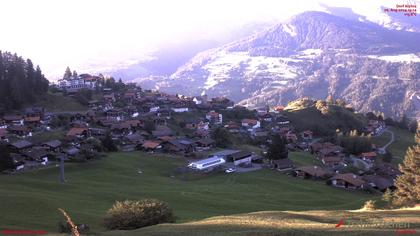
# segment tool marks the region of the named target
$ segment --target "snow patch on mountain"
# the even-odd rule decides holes
[[[377,59],[389,62],[420,62],[420,57],[415,54],[411,53],[411,54],[390,55],[381,56],[375,55],[368,55],[367,57],[374,59]]]

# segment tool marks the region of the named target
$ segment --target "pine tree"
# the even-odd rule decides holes
[[[412,147],[408,148],[406,153],[405,158],[402,164],[400,164],[399,168],[402,173],[400,176],[398,176],[395,183],[396,189],[393,200],[393,204],[397,206],[412,206],[420,203],[420,129],[417,129],[416,136],[415,135],[416,144]]]
[[[279,135],[276,135],[272,137],[272,141],[268,148],[266,157],[271,161],[274,160],[284,159],[288,157],[288,155],[287,142],[285,138]]]
[[[70,79],[72,77],[72,73],[69,67],[67,67],[64,74],[63,79]]]

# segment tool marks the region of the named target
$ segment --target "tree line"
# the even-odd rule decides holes
[[[4,110],[15,109],[19,109],[23,105],[27,103],[31,103],[37,99],[40,95],[44,94],[48,91],[49,81],[44,76],[39,66],[34,66],[33,62],[29,59],[24,59],[16,54],[13,54],[9,52],[4,52],[0,51],[0,109]]]

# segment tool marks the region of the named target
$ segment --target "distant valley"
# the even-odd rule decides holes
[[[149,77],[135,80],[146,87],[192,95],[206,94],[210,96],[226,96],[243,105],[254,107],[269,105],[287,104],[291,100],[305,96],[320,99],[324,98],[330,94],[334,97],[344,99],[356,109],[365,112],[370,110],[383,112],[388,116],[399,117],[405,114],[411,117],[418,117],[420,108],[419,78],[420,68],[420,46],[417,42],[420,38],[420,33],[392,30],[371,22],[358,22],[321,12],[307,12],[296,16],[288,21],[241,40],[199,53],[170,76]]]

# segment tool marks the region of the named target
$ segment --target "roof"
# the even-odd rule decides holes
[[[360,186],[366,183],[365,182],[360,176],[351,173],[348,173],[344,174],[338,174],[332,177],[331,180],[342,180],[355,186]]]
[[[317,177],[322,177],[329,174],[329,172],[328,172],[322,168],[318,166],[305,166],[301,167],[296,169],[296,170],[304,172],[312,176]]]
[[[9,129],[11,131],[18,131],[29,132],[29,128],[25,126],[10,126]]]
[[[338,156],[327,156],[322,158],[323,161],[328,163],[329,162],[339,162],[343,161],[342,157]]]
[[[205,164],[206,163],[219,160],[221,159],[225,160],[223,158],[217,157],[209,157],[211,158],[202,159],[197,161],[191,162],[197,165]]]
[[[45,150],[39,149],[33,149],[31,150],[30,150],[26,152],[24,152],[24,155],[32,159],[39,159],[44,157],[48,154]]]
[[[370,183],[372,183],[377,187],[382,190],[383,190],[390,187],[394,185],[393,181],[384,177],[376,175],[365,175],[361,177],[367,182]]]
[[[40,117],[39,116],[35,116],[33,117],[27,117],[24,119],[26,123],[27,122],[39,122],[40,121]]]
[[[368,152],[366,153],[362,153],[361,155],[362,157],[373,158],[377,156],[378,155],[374,152]]]
[[[149,140],[145,142],[142,146],[145,148],[153,149],[157,148],[160,144],[160,142],[158,141],[151,141]]]
[[[85,132],[86,132],[89,130],[86,128],[71,128],[67,133],[66,135],[69,136],[73,136],[82,135],[84,131]]]
[[[290,159],[286,158],[283,159],[275,160],[272,162],[277,165],[278,168],[285,167],[289,167],[294,166],[294,164]]]
[[[169,141],[174,139],[174,137],[168,136],[162,136],[157,139],[164,141]]]
[[[43,144],[53,148],[57,148],[57,147],[61,146],[62,142],[61,144],[61,141],[57,140],[53,140],[46,142]]]
[[[240,150],[233,150],[225,149],[227,150],[223,150],[218,152],[213,153],[212,156],[226,156],[241,152]]]
[[[32,143],[26,140],[20,140],[18,141],[17,141],[11,144],[14,147],[20,149],[29,147],[33,145]]]

